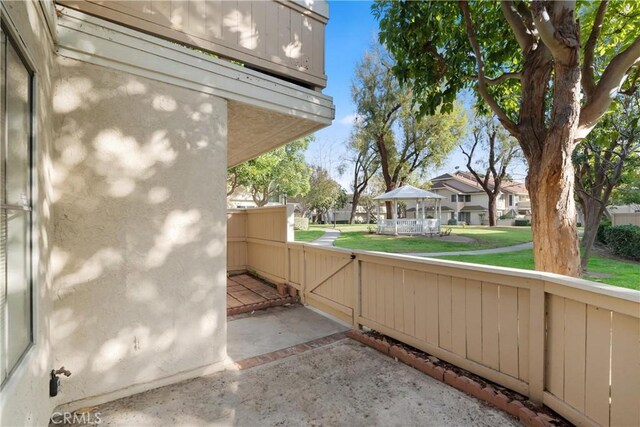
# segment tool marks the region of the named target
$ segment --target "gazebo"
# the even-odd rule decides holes
[[[435,234],[440,232],[441,204],[442,196],[410,185],[406,185],[373,198],[376,202],[377,212],[377,234]],[[415,201],[416,205],[415,210],[415,218],[398,218],[398,201]],[[392,219],[382,218],[380,210],[381,203],[392,202]],[[434,218],[426,218],[427,202],[433,199]]]

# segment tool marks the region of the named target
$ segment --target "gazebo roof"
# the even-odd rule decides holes
[[[395,189],[391,191],[380,195],[374,198],[374,200],[403,200],[426,199],[444,199],[445,197],[439,195],[416,187],[410,185],[406,185]]]

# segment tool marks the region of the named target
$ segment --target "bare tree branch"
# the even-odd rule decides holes
[[[488,90],[484,72],[484,65],[480,48],[475,32],[475,27],[471,19],[469,7],[468,3],[463,0],[459,0],[458,4],[464,18],[467,35],[475,55],[478,69],[478,90],[482,97],[506,129],[514,136],[518,135],[519,131],[517,126],[506,114],[498,104],[495,99]]]
[[[531,34],[516,11],[512,1],[501,1],[501,6],[503,14],[509,25],[512,29],[515,35],[517,41],[520,47],[523,52],[528,52],[533,45],[533,38]]]
[[[485,77],[486,82],[490,85],[494,85],[499,84],[507,80],[514,79],[520,80],[522,76],[520,72],[506,72],[495,78],[491,78]]]
[[[638,37],[628,48],[614,57],[605,70],[589,100],[586,105],[582,108],[579,121],[579,127],[577,133],[577,139],[584,138],[595,126],[600,118],[604,115],[623,84],[631,67],[640,62],[640,37]]]
[[[593,26],[588,39],[585,45],[584,52],[584,57],[582,71],[582,86],[587,98],[588,99],[596,88],[595,80],[594,61],[595,58],[594,53],[597,41],[601,33],[603,23],[609,0],[602,0],[599,6],[595,17]]]

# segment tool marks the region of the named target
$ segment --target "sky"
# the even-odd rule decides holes
[[[310,145],[305,157],[308,163],[324,167],[330,171],[333,177],[349,192],[349,173],[339,176],[337,169],[346,154],[345,146],[352,128],[355,115],[355,107],[351,99],[351,80],[357,63],[362,57],[365,51],[377,42],[378,23],[371,13],[372,2],[368,1],[329,1],[330,16],[325,35],[325,72],[328,77],[328,83],[323,93],[332,97],[336,109],[334,121],[332,125],[316,133],[316,141]],[[443,167],[429,172],[426,177],[431,178],[442,173],[454,171],[456,167],[466,170],[466,160],[457,148]],[[513,174],[515,179],[524,180],[524,170],[519,167]]]

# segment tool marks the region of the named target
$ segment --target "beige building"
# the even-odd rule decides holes
[[[0,425],[46,425],[55,406],[79,408],[221,369],[226,356],[226,168],[329,125],[335,115],[331,98],[324,94],[324,32],[329,10],[324,1],[139,1],[129,2],[4,0],[0,1],[1,37],[0,57],[2,140],[1,160],[0,257],[0,342],[1,366]],[[56,396],[49,397],[50,372],[63,366],[72,373]]]
[[[446,198],[442,202],[442,220],[444,224],[449,219],[456,219],[467,224],[481,224],[488,221],[488,195],[469,172],[458,171],[454,173],[448,173],[438,176],[432,180],[433,184],[431,191]],[[515,216],[529,216],[531,207],[528,193],[523,183],[512,181],[503,181],[500,192],[496,201],[497,216],[508,214]]]

